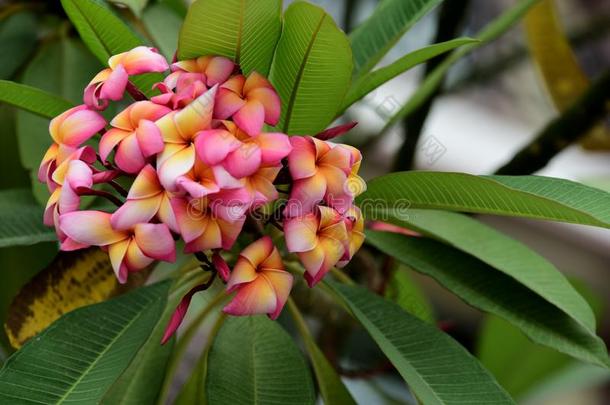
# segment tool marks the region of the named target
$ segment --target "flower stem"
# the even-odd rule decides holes
[[[135,101],[139,101],[148,100],[148,99],[145,94],[140,91],[133,83],[129,81],[126,86],[126,90],[131,96]]]

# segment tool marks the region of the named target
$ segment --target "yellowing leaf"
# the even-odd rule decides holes
[[[64,314],[81,307],[101,302],[122,292],[136,285],[142,284],[146,277],[146,272],[130,276],[130,283],[121,286],[116,279],[109,260],[107,253],[97,248],[90,248],[73,252],[60,252],[49,266],[36,275],[19,293],[12,302],[5,327],[11,345],[16,348],[21,347],[27,340],[36,335]]]
[[[583,72],[564,32],[553,0],[543,0],[529,10],[524,20],[530,52],[543,79],[553,103],[559,112],[564,111],[574,103],[589,87],[589,80]],[[610,135],[605,129],[603,125],[598,125],[592,129],[583,141],[583,146],[593,149],[610,149]]]

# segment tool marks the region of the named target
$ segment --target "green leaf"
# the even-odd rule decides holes
[[[0,222],[2,225],[0,232],[0,247],[20,245],[28,245],[46,241],[51,241],[56,239],[55,233],[53,229],[45,226],[42,221],[43,215],[43,209],[34,199],[30,190],[24,189],[0,190]]]
[[[461,46],[478,42],[478,40],[470,38],[460,38],[431,45],[417,50],[405,55],[389,65],[364,75],[353,84],[350,89],[343,104],[342,109],[345,110],[354,103],[359,100],[378,87],[399,75],[414,67],[446,52]]]
[[[66,100],[37,88],[26,85],[4,80],[0,80],[0,101],[38,115],[47,118],[52,118],[70,108],[74,105]]]
[[[321,131],[333,121],[339,110],[350,83],[353,61],[348,39],[324,10],[311,4],[299,1],[292,4],[286,11],[284,17],[284,27],[271,68],[270,78],[282,101],[282,112],[278,128],[283,132],[289,134],[314,134]]]
[[[205,55],[219,55],[227,57],[238,63],[246,74],[255,71],[263,75],[268,75],[274,50],[281,32],[281,15],[282,5],[280,0],[197,0],[191,5],[187,14],[180,34],[178,52],[179,59],[187,59]]]
[[[387,283],[386,289],[384,294],[385,298],[395,303],[404,310],[424,321],[433,324],[435,320],[432,308],[426,297],[419,287],[408,274],[409,269],[402,265],[398,265],[392,272]]]
[[[0,162],[0,173],[10,173],[10,176],[0,176],[0,189],[7,189],[14,188],[29,187],[30,183],[29,173],[24,169],[19,158],[19,154],[18,143],[16,134],[15,119],[16,113],[13,108],[7,105],[0,105],[0,121],[2,125],[0,128],[0,148],[3,152]]]
[[[415,238],[393,233],[370,231],[366,233],[368,242],[419,272],[429,275],[469,304],[484,311],[500,316],[519,328],[534,341],[588,362],[603,365],[610,364],[603,341],[595,335],[595,332],[584,327],[573,318],[530,290],[514,279],[494,269],[477,259],[449,246],[426,238]]]
[[[406,312],[396,305],[358,286],[349,286],[330,281],[325,281],[331,290],[343,300],[355,317],[369,333],[408,384],[413,393],[425,404],[466,403],[478,403],[513,404],[509,396],[475,358],[449,336],[431,325]]]
[[[138,46],[143,45],[143,41],[100,0],[61,0],[64,10],[78,31],[83,41],[105,67],[109,58],[116,54],[128,51]],[[152,85],[162,80],[162,74],[146,74],[130,78],[138,88],[148,95],[153,94]]]
[[[174,347],[175,339],[170,340],[164,345],[160,344],[168,321],[175,309],[175,305],[168,303],[165,307],[164,312],[147,340],[138,352],[129,366],[115,383],[110,387],[100,404],[117,405],[147,405],[155,403],[164,380],[166,368]]]
[[[477,176],[461,173],[421,172],[397,172],[375,178],[368,183],[368,190],[356,199],[367,217],[375,210],[403,211],[407,213],[412,208],[438,209],[454,211],[524,217],[596,226],[610,229],[610,194],[600,190],[562,179],[537,176]]]
[[[377,7],[372,15],[363,23],[356,28],[350,35],[351,44],[354,55],[354,71],[355,77],[360,77],[368,73],[408,30],[421,18],[439,4],[443,0],[413,0],[409,1],[399,0],[383,0]]]
[[[397,225],[409,228],[447,244],[473,256],[509,276],[560,309],[590,331],[595,332],[595,318],[591,308],[553,264],[523,244],[468,216],[450,212],[427,210],[410,210],[407,214],[403,212],[382,211],[374,213],[370,219],[383,218]]]
[[[178,34],[183,20],[177,15],[167,6],[163,4],[154,4],[146,8],[142,16],[142,21],[158,49],[167,59],[171,60],[177,48],[178,42]]]
[[[318,385],[324,404],[329,405],[342,405],[357,404],[343,383],[340,377],[316,343],[310,332],[305,320],[292,299],[288,299],[288,308],[303,340],[305,348],[311,361]]]
[[[470,52],[498,38],[520,21],[520,20],[528,10],[540,0],[520,0],[518,3],[503,13],[498,17],[483,27],[476,36],[479,42],[464,46],[456,50],[450,55],[436,68],[427,76],[407,102],[386,124],[381,133],[386,131],[391,127],[414,111],[433,94],[442,83],[445,75],[454,64]]]
[[[285,332],[279,324],[270,320],[265,316],[250,316],[248,317],[229,317],[222,325],[212,345],[208,359],[206,389],[209,403],[214,404],[234,403],[241,404],[313,404],[315,400],[310,373],[303,357],[289,335]]]
[[[142,10],[147,6],[148,0],[109,0],[110,2],[120,6],[127,7],[138,17],[141,17]]]
[[[2,55],[2,62],[0,65],[0,79],[7,79],[11,78],[33,52],[37,42],[37,21],[35,15],[26,11],[16,13],[10,16],[1,22],[0,29],[0,55]]]
[[[0,402],[53,404],[65,402],[97,403],[111,385],[127,367],[140,348],[145,343],[162,313],[170,283],[160,283],[149,287],[142,288],[106,302],[76,310],[64,316],[8,359],[0,373]]]

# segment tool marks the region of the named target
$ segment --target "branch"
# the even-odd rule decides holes
[[[560,116],[549,122],[543,130],[536,136],[534,140],[514,156],[512,160],[497,170],[495,174],[510,175],[524,175],[533,173],[546,166],[551,159],[558,153],[587,134],[610,110],[606,104],[610,101],[610,70],[606,70],[578,100]]]

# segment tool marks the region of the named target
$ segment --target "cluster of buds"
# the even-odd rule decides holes
[[[44,214],[45,224],[55,227],[62,251],[98,246],[107,251],[118,280],[123,284],[131,272],[141,270],[157,260],[173,262],[176,256],[176,240],[183,239],[186,253],[194,253],[224,280],[228,293],[236,293],[223,311],[233,315],[264,314],[276,319],[288,299],[294,277],[285,269],[280,251],[296,254],[306,270],[305,277],[310,286],[315,285],[332,267],[345,265],[363,243],[363,219],[353,200],[366,186],[357,173],[362,159],[360,152],[351,146],[332,143],[327,139],[342,131],[330,130],[316,136],[291,136],[277,132],[266,132],[264,128],[276,126],[280,118],[281,100],[268,79],[255,72],[245,76],[231,60],[217,56],[206,56],[170,64],[152,48],[138,47],[130,51],[111,57],[107,68],[94,77],[84,91],[84,104],[68,110],[51,121],[50,133],[54,142],[44,157],[39,170],[39,179],[47,185],[51,195]],[[130,81],[131,75],[170,72],[154,86],[158,94],[148,99]],[[232,270],[223,258],[252,221],[252,232],[260,238],[241,251],[235,259]],[[122,100],[126,92],[135,100],[107,123],[101,113],[113,101]],[[83,209],[85,195],[103,197],[117,206],[112,209]],[[184,297],[168,328],[168,337],[178,327],[192,295],[200,286]],[[270,236],[263,236],[267,223],[284,231],[285,241],[276,246]],[[262,211],[273,215],[262,218]],[[280,204],[281,193],[287,196]]]

